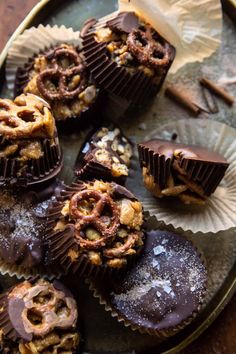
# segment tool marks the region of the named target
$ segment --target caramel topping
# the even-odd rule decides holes
[[[13,101],[6,99],[0,99],[0,135],[7,139],[16,139],[39,138],[52,138],[55,133],[55,123],[48,104],[43,100],[34,95],[30,94],[26,95],[22,94]]]

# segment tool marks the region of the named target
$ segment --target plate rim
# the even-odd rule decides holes
[[[189,345],[195,340],[210,326],[223,310],[232,298],[236,291],[236,259],[233,265],[224,282],[217,292],[211,300],[209,304],[213,308],[209,315],[206,315],[205,319],[201,321],[201,317],[204,317],[204,313],[208,311],[208,307],[204,309],[197,319],[200,323],[196,328],[184,337],[180,342],[173,346],[168,349],[164,349],[160,354],[175,354]],[[37,21],[38,15],[42,12],[47,4],[55,2],[60,2],[60,0],[40,0],[32,9],[16,29],[4,47],[0,55],[0,73],[4,72],[4,67],[8,52],[9,49],[14,40],[26,29],[31,26],[35,19]],[[179,336],[182,331],[169,339],[172,340]],[[189,328],[191,329],[191,324],[183,330],[183,331]],[[2,85],[1,81],[0,85]],[[217,299],[219,296],[219,300]],[[217,305],[215,306],[215,302]]]

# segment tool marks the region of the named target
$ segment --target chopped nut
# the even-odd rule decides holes
[[[61,211],[61,214],[64,216],[70,215],[69,214],[70,201],[68,200],[66,200],[64,204],[64,206]]]
[[[106,262],[109,267],[114,268],[120,268],[124,267],[127,263],[127,260],[124,258],[113,258],[115,259],[111,259]]]
[[[86,231],[86,236],[89,240],[94,241],[102,237],[101,236],[101,235],[96,229],[92,228],[87,228]]]
[[[71,248],[68,252],[67,256],[68,254],[68,256],[71,260],[73,262],[77,261],[79,255],[78,252],[77,252],[73,249]]]
[[[156,197],[160,198],[163,197],[160,187],[154,182],[154,180],[153,176],[149,174],[148,169],[145,167],[144,166],[142,170],[143,176],[143,178],[144,184],[149,191]]]
[[[88,257],[91,263],[97,266],[101,265],[102,263],[101,255],[100,252],[97,252],[92,251],[88,252]]]
[[[176,186],[167,188],[162,190],[161,193],[166,196],[176,196],[187,190],[189,188],[185,185],[178,185]]]
[[[204,205],[205,205],[205,200],[204,200],[199,197],[191,195],[186,193],[183,193],[178,196],[178,197],[180,200],[186,204]]]
[[[72,79],[68,86],[69,90],[72,90],[76,88],[79,84],[81,80],[81,79],[80,75],[75,75]]]
[[[2,151],[0,151],[0,157],[7,157],[12,155],[17,151],[18,147],[18,145],[17,144],[13,144],[13,145],[6,146],[6,148]]]
[[[41,147],[41,143],[38,141],[34,141],[30,142],[24,147],[20,150],[19,155],[24,158],[27,159],[39,159],[42,155],[43,157],[43,152]]]
[[[137,201],[132,201],[128,199],[122,199],[120,204],[120,223],[130,228],[139,229],[143,222],[143,218],[142,209],[141,203]]]
[[[112,168],[111,172],[113,177],[126,176],[128,176],[128,168],[125,164],[117,163],[113,163],[111,167]]]
[[[122,229],[119,229],[117,233],[118,237],[123,238],[127,237],[127,230],[123,229],[125,228],[120,228]]]
[[[67,224],[65,221],[60,220],[60,222],[59,220],[53,230],[56,231],[63,231],[65,228]]]

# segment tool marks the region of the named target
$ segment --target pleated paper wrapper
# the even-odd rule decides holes
[[[64,26],[59,26],[55,25],[52,27],[49,25],[46,26],[40,25],[37,27],[33,27],[24,31],[13,43],[9,50],[6,65],[6,73],[7,85],[13,97],[14,92],[16,73],[18,68],[23,68],[26,63],[28,63],[29,59],[34,57],[34,55],[48,48],[56,45],[65,43],[68,44],[72,44],[76,46],[81,45],[80,32],[78,31],[75,32],[72,28],[67,28],[63,25]]]
[[[145,138],[146,141],[152,139],[159,138],[167,140],[171,140],[173,133],[177,134],[176,142],[193,145],[198,145],[215,151],[224,156],[228,162],[229,166],[223,179],[213,194],[207,198],[205,205],[185,205],[176,199],[174,202],[167,199],[159,199],[152,196],[148,191],[142,199],[144,210],[148,212],[151,216],[155,216],[158,221],[162,221],[167,225],[171,225],[176,229],[189,230],[195,233],[199,232],[206,233],[210,232],[215,233],[236,227],[236,134],[236,130],[222,123],[203,119],[188,119],[186,120],[181,120],[167,124],[156,130]]]

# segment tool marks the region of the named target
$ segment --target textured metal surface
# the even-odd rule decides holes
[[[147,353],[159,352],[174,353],[186,345],[200,334],[212,321],[221,310],[233,294],[235,287],[236,266],[235,262],[236,258],[235,229],[231,231],[214,235],[188,235],[203,251],[206,258],[209,275],[209,286],[206,306],[196,321],[176,336],[163,343],[158,339],[137,333],[125,328],[114,319],[110,317],[91,295],[84,284],[75,278],[68,277],[64,280],[74,291],[77,295],[80,307],[80,317],[84,343],[84,353]],[[190,92],[200,103],[204,104],[200,87],[197,80],[205,75],[216,81],[223,80],[236,76],[235,61],[236,50],[235,33],[236,29],[229,19],[224,17],[224,29],[221,47],[215,55],[200,64],[190,64],[181,69],[176,75],[168,77],[169,82],[177,84]],[[80,28],[84,20],[90,17],[99,17],[111,12],[115,9],[116,0],[73,0],[69,1],[51,0],[42,0],[37,10],[25,21],[26,25],[42,23],[71,25],[75,30]],[[147,112],[143,114],[136,113],[119,119],[119,123],[124,128],[125,132],[137,142],[141,141],[149,132],[159,127],[165,122],[190,116],[166,97],[163,97],[163,90]],[[81,144],[86,132],[82,131],[71,135],[69,140],[67,136],[60,136],[64,152],[65,160],[62,176],[68,183],[73,177],[72,168]],[[236,127],[236,107],[229,108],[226,104],[219,100],[219,113],[205,118],[214,119]],[[131,189],[141,195],[146,192],[142,187],[141,177],[138,172],[134,172],[128,183]],[[2,282],[4,287],[16,280],[3,277]],[[8,96],[7,88],[3,85],[1,95]],[[229,86],[230,92],[236,96],[236,87]],[[147,129],[143,130],[139,129],[140,123],[145,123]],[[137,160],[134,164],[134,169],[137,169]],[[3,51],[0,61],[4,59]],[[45,3],[45,7],[41,11],[41,7]],[[3,76],[3,67],[1,72]]]

